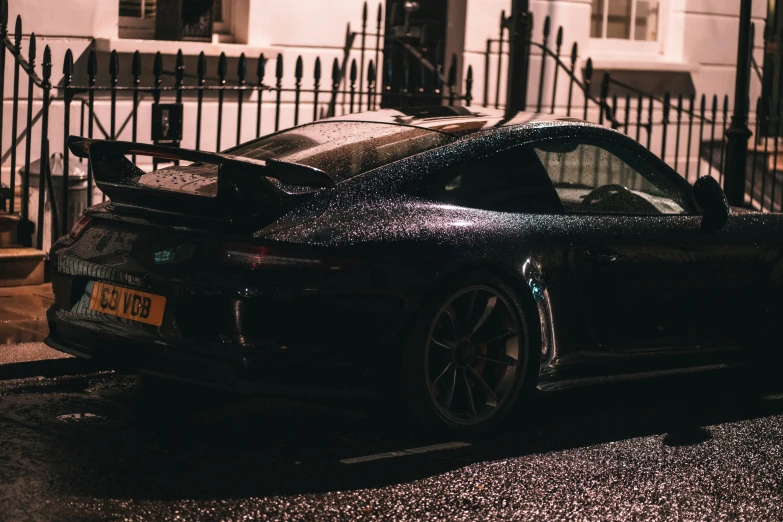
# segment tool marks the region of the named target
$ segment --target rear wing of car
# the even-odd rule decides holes
[[[94,178],[98,187],[114,202],[168,208],[185,206],[189,212],[201,207],[206,211],[245,212],[249,205],[279,203],[286,197],[301,192],[301,188],[320,189],[334,186],[334,181],[321,170],[300,164],[270,159],[260,160],[238,156],[159,145],[120,141],[94,140],[71,135],[67,141],[69,150],[77,157],[90,159]],[[182,176],[191,167],[217,165],[217,190],[206,195],[140,183],[141,177],[147,174],[126,156],[144,156],[170,161],[193,162],[192,166],[156,171],[160,174]],[[296,191],[288,191],[279,184],[298,187]],[[280,184],[272,183],[268,178],[276,179]]]

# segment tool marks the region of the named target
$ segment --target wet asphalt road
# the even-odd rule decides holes
[[[480,441],[454,441],[416,435],[396,421],[322,404],[318,405],[238,397],[182,386],[155,386],[131,376],[108,374],[86,377],[0,382],[0,521],[195,520],[783,520],[783,395],[754,396],[716,376],[682,378],[561,392],[538,398],[524,422],[516,422],[492,438]],[[453,449],[409,454],[399,450],[452,442],[464,442]],[[398,456],[357,463],[340,462],[385,452]]]

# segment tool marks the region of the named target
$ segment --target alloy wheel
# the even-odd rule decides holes
[[[516,381],[521,375],[521,367],[524,363],[525,335],[514,307],[505,296],[489,286],[475,285],[463,289],[451,296],[435,317],[430,329],[425,351],[425,372],[427,388],[433,403],[440,413],[454,423],[465,425],[474,425],[485,421],[497,412],[509,397]]]

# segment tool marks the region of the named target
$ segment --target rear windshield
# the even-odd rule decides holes
[[[455,140],[454,136],[422,128],[372,122],[350,122],[334,121],[307,125],[257,139],[226,151],[231,154],[260,160],[274,159],[297,163],[320,169],[338,182],[409,156],[435,148]]]

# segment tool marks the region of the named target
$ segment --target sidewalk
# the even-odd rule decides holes
[[[35,376],[54,376],[81,372],[84,365],[82,361],[46,346],[42,341],[48,334],[48,327],[45,317],[46,309],[50,306],[54,299],[50,284],[30,286],[10,287],[0,288],[0,379],[21,378]]]
[[[46,310],[52,303],[54,298],[50,284],[29,286],[7,287],[0,288],[0,345],[37,342],[42,342],[48,333],[48,327],[45,317]]]

